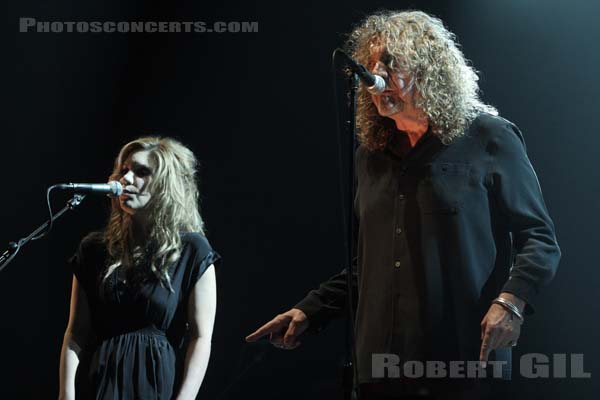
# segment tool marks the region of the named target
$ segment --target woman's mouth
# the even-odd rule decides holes
[[[125,200],[134,196],[136,193],[132,191],[126,190],[125,189],[120,197],[123,200]]]

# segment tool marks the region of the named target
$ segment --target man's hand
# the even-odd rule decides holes
[[[303,333],[308,328],[309,324],[308,318],[304,312],[297,308],[293,308],[286,312],[280,314],[251,334],[246,337],[246,341],[253,342],[269,334],[271,343],[276,347],[284,349],[293,349],[297,347],[301,344],[296,338]]]
[[[509,347],[516,345],[519,337],[522,321],[509,311],[497,304],[493,303],[481,322],[481,335],[482,343],[480,351],[480,360],[484,368],[490,352],[496,348]],[[502,292],[499,297],[500,297],[516,305],[520,312],[522,313],[525,306],[525,302],[512,294]]]

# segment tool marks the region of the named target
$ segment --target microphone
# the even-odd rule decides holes
[[[78,193],[105,194],[111,197],[116,197],[120,196],[123,192],[123,188],[121,184],[117,181],[111,181],[107,183],[65,183],[56,185],[57,188],[61,189],[72,190]]]
[[[379,94],[383,92],[386,88],[386,84],[384,79],[380,76],[372,73],[368,71],[366,67],[359,63],[340,49],[336,49],[336,53],[340,55],[351,71],[357,74],[360,79],[366,86],[367,91],[372,94]]]

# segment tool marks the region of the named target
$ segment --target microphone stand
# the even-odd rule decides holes
[[[10,242],[8,248],[0,257],[0,272],[13,260],[21,248],[32,240],[36,240],[41,233],[46,230],[49,224],[62,216],[66,211],[74,209],[82,202],[86,195],[76,194],[67,202],[67,205],[53,216],[51,220],[48,220],[26,237],[20,239],[16,242]]]
[[[347,57],[340,49],[336,49],[333,53],[334,79],[334,88],[337,88],[337,71],[343,70],[346,80],[347,90],[344,91],[348,115],[345,121],[339,109],[340,100],[335,89],[337,120],[338,142],[340,170],[344,171],[344,152],[348,161],[347,175],[340,182],[340,196],[342,208],[342,221],[345,232],[345,248],[344,263],[347,269],[346,282],[347,290],[348,324],[346,332],[346,359],[344,363],[343,378],[343,385],[344,399],[360,400],[360,396],[358,388],[358,369],[354,334],[355,330],[354,289],[353,281],[354,277],[353,254],[355,235],[354,201],[355,193],[355,175],[354,156],[356,149],[356,106],[359,81],[358,75],[347,68]],[[346,151],[342,150],[346,139]],[[346,184],[344,189],[344,180]]]

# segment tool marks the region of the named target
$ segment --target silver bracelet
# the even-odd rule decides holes
[[[498,297],[492,301],[492,303],[501,305],[503,307],[509,311],[516,316],[522,323],[524,320],[524,318],[522,314],[516,306],[511,302],[504,299],[500,297]]]

